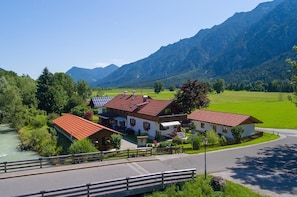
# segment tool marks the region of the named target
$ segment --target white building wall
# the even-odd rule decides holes
[[[227,138],[229,138],[233,139],[233,136],[231,130],[232,127],[230,127],[219,125],[215,125],[216,131],[219,134],[223,135]],[[214,129],[214,124],[208,123],[204,123],[204,128],[201,127],[201,122],[199,121],[193,121],[195,127],[197,131],[203,132],[208,131],[213,131]],[[239,125],[242,126],[244,128],[244,132],[242,135],[242,137],[253,135],[255,132],[255,128],[254,124],[247,124],[245,125]],[[224,129],[225,127],[225,131],[224,133]]]
[[[129,116],[127,116],[127,122],[126,127],[129,128],[133,129],[135,131],[135,135],[138,135],[140,130],[140,134],[144,134],[144,133],[148,134],[150,140],[151,139],[155,139],[156,135],[156,131],[160,132],[162,136],[170,136],[174,133],[175,129],[174,126],[169,126],[167,130],[160,130],[160,124],[156,122],[148,120],[135,117]],[[150,129],[147,131],[144,130],[143,126],[143,122],[147,122],[150,123]],[[132,118],[136,120],[136,124],[134,126],[130,125],[130,119]]]
[[[135,131],[135,135],[138,135],[140,131],[140,134],[148,134],[148,135],[150,139],[154,139],[156,135],[156,131],[157,127],[156,128],[156,123],[153,121],[148,120],[135,117],[129,116],[127,116],[127,123],[126,127],[129,128],[133,129]],[[150,129],[147,131],[144,130],[143,126],[143,122],[147,122],[150,123]],[[136,124],[133,126],[130,125],[130,119],[132,118],[136,120]]]

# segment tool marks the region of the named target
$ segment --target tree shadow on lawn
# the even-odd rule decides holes
[[[237,158],[237,167],[228,168],[235,174],[232,176],[234,179],[238,179],[242,181],[242,183],[253,185],[258,185],[262,189],[272,191],[279,194],[286,193],[297,195],[297,144],[292,145],[280,145],[276,147],[271,148],[267,147],[259,150],[258,155],[254,157],[250,157],[246,156],[242,158]]]

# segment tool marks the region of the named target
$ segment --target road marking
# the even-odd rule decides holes
[[[139,174],[141,175],[142,174],[147,174],[151,173],[136,163],[134,162],[126,164],[128,165],[128,166]]]

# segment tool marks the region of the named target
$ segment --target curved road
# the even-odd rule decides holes
[[[259,193],[271,196],[297,196],[297,130],[290,130],[262,129],[258,129],[281,134],[281,138],[275,141],[256,145],[207,153],[207,172],[214,175],[218,175],[251,188]],[[113,179],[137,175],[171,170],[191,168],[197,168],[197,173],[204,174],[204,154],[191,155],[181,154],[174,155],[156,156],[149,158],[138,158],[127,160],[96,162],[88,164],[84,164],[83,168],[72,170],[66,170],[44,174],[39,172],[59,169],[57,167],[29,171],[37,174],[29,176],[12,177],[15,173],[0,174],[0,196],[12,196],[30,193],[38,191],[54,189]],[[78,164],[73,166],[67,166],[67,168],[78,167]]]

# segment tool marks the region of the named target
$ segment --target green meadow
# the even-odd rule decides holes
[[[297,108],[293,103],[288,100],[288,96],[293,94],[287,93],[256,92],[238,91],[226,91],[220,94],[210,93],[208,96],[210,100],[210,104],[207,110],[212,110],[226,112],[237,113],[251,115],[263,122],[263,124],[256,125],[257,127],[270,128],[286,128],[297,129]],[[167,90],[163,91],[158,94],[154,93],[154,89],[110,89],[103,91],[106,96],[114,96],[123,92],[126,91],[130,94],[135,90],[137,95],[148,95],[154,99],[158,99],[165,100],[174,98],[175,92],[171,92]]]

